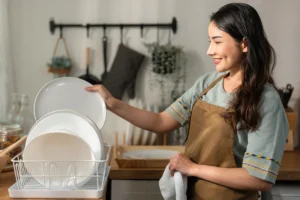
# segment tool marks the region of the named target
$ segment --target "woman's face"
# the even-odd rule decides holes
[[[211,22],[208,28],[208,32],[210,43],[207,53],[208,55],[213,57],[214,61],[214,63],[216,66],[216,70],[219,72],[223,72],[229,70],[233,71],[232,70],[236,71],[240,70],[241,62],[242,62],[243,52],[247,52],[247,46],[246,48],[242,41],[240,44],[235,41],[229,34],[221,30],[212,22]]]

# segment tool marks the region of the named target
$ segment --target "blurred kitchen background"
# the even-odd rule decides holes
[[[204,73],[216,70],[211,58],[206,53],[208,46],[208,36],[207,29],[209,22],[209,16],[221,6],[230,2],[245,2],[255,7],[261,16],[267,35],[277,54],[277,65],[274,72],[274,77],[277,85],[280,89],[289,83],[295,88],[288,105],[300,116],[300,85],[298,59],[300,52],[300,25],[299,0],[242,0],[238,1],[220,0],[191,0],[187,1],[175,0],[29,0],[1,0],[0,29],[0,116],[1,121],[6,120],[12,108],[14,93],[28,95],[28,110],[26,126],[31,127],[33,116],[32,111],[35,97],[43,85],[55,78],[54,74],[48,72],[47,64],[51,61],[55,44],[60,33],[58,28],[52,36],[49,27],[49,20],[53,17],[56,23],[73,23],[77,24],[98,23],[171,23],[172,18],[177,17],[178,32],[174,34],[167,29],[144,28],[142,38],[140,28],[123,28],[123,44],[146,56],[137,74],[134,87],[135,95],[134,99],[130,99],[126,91],[121,99],[131,104],[151,110],[162,110],[173,102],[174,98],[193,85],[196,79]],[[72,68],[69,76],[77,77],[84,74],[86,69],[85,56],[85,49],[87,45],[91,48],[90,67],[90,73],[100,79],[104,71],[102,42],[103,32],[102,28],[90,28],[89,39],[86,38],[86,30],[82,28],[64,29],[63,33],[72,62]],[[158,41],[161,45],[170,43],[175,46],[181,46],[184,53],[183,63],[178,70],[179,74],[174,73],[166,74],[154,73],[150,54],[144,43],[153,43]],[[102,133],[105,143],[114,144],[114,132],[123,133],[131,129],[127,122],[108,111],[107,118]],[[113,62],[121,39],[119,28],[106,29],[108,40],[107,50],[108,70],[109,72]],[[295,145],[299,145],[299,124],[297,119],[295,139]],[[57,50],[57,54],[64,53],[62,42]],[[183,143],[175,138],[169,139],[168,143]],[[182,130],[176,134],[182,135],[186,132]]]

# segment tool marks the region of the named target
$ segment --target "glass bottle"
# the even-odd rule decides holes
[[[16,117],[16,123],[20,125],[22,130],[22,135],[27,134],[29,134],[28,133],[30,129],[33,124],[33,119],[32,115],[29,111],[28,107],[29,103],[29,99],[28,95],[24,94],[21,94],[20,97],[20,110]]]
[[[12,105],[10,110],[8,111],[7,118],[8,123],[16,123],[16,117],[18,114],[20,110],[19,98],[19,94],[15,93],[13,93],[12,96]]]

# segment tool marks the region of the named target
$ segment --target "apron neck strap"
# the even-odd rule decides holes
[[[214,81],[205,89],[204,90],[200,95],[199,98],[200,98],[204,95],[212,88],[221,80],[229,75],[230,73],[229,72],[219,77]]]

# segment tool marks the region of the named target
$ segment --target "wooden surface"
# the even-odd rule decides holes
[[[164,170],[164,168],[119,168],[114,158],[112,158],[110,163],[111,167],[110,175],[110,179],[114,180],[115,179],[133,180],[136,179],[156,179],[154,180],[160,179]],[[284,152],[284,155],[282,161],[281,166],[277,180],[300,180],[300,149],[296,149],[295,151],[288,151]]]
[[[184,152],[184,146],[157,146],[159,145],[151,146],[144,146],[140,145],[136,146],[121,145],[114,148],[114,156],[115,160],[120,167],[125,168],[163,168],[168,164],[169,160],[170,159],[146,159],[132,158],[122,157],[123,154],[127,152],[133,151],[148,150],[158,150],[165,149],[163,150],[173,151]]]
[[[15,177],[14,172],[5,172],[0,174],[0,200],[10,200],[11,198],[9,197],[8,188],[12,185],[13,185],[15,181]],[[75,200],[74,198],[67,198],[69,199],[63,198],[57,198],[55,199],[65,200],[69,200],[73,199]],[[36,200],[49,200],[53,198],[43,198],[41,199],[33,199]],[[82,200],[91,200],[89,199],[81,199]],[[103,198],[99,199],[102,200],[103,200]],[[79,199],[75,199],[77,200],[81,200]],[[15,198],[14,198],[14,199],[18,200]],[[27,199],[29,199],[28,197]]]
[[[296,149],[293,151],[288,151],[284,152],[284,155],[281,164],[280,170],[278,175],[277,180],[300,180],[300,149]]]
[[[289,125],[289,129],[290,129],[289,131],[288,140],[285,146],[285,151],[293,151],[294,149],[294,134],[296,126],[296,113],[290,108],[286,108],[286,112]]]

